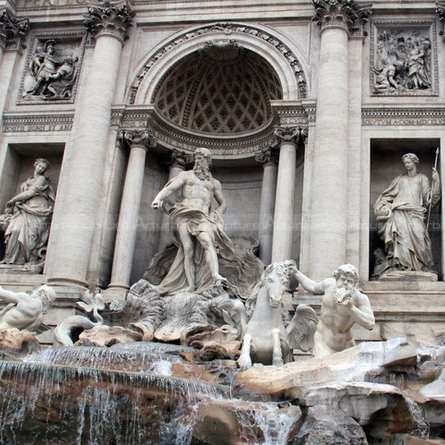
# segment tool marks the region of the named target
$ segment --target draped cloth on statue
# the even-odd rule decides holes
[[[6,250],[3,262],[7,264],[14,264],[37,263],[44,260],[46,254],[45,249],[48,241],[51,218],[55,199],[55,192],[47,179],[45,179],[42,185],[41,177],[37,180],[32,177],[24,182],[21,187],[21,192],[30,192],[33,196],[27,200],[22,202],[17,202],[14,207],[14,211],[7,228],[5,232]]]
[[[404,269],[416,271],[431,271],[434,264],[431,248],[431,241],[424,221],[428,206],[433,198],[432,206],[437,203],[439,196],[432,196],[428,178],[419,172],[413,176],[405,175],[398,176],[379,197],[376,202],[374,208],[377,215],[389,211],[389,215],[376,218],[384,222],[378,233],[385,244],[385,248],[389,259],[393,258],[396,264],[400,264]]]
[[[184,251],[178,235],[175,229],[178,225],[186,224],[188,231],[192,236],[195,244],[194,259],[196,270],[195,279],[196,293],[202,292],[210,288],[213,283],[210,268],[206,266],[206,262],[203,249],[196,238],[200,232],[212,233],[218,256],[228,261],[238,263],[239,261],[235,254],[231,241],[222,229],[221,224],[211,218],[200,210],[192,209],[188,206],[181,203],[177,203],[169,209],[170,218],[170,228],[173,242],[178,248],[174,261],[168,273],[156,289],[161,294],[173,294],[181,291],[188,287],[187,279],[185,274],[184,265]]]

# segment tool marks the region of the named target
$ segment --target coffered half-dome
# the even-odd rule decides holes
[[[154,101],[160,113],[169,120],[178,125],[193,131],[214,134],[228,134],[248,132],[263,127],[270,121],[271,115],[270,101],[282,99],[282,89],[278,76],[270,64],[254,52],[229,43],[208,44],[204,49],[194,52],[175,64],[162,78],[155,92]]]

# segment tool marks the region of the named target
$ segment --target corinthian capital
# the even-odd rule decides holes
[[[6,48],[14,44],[17,44],[19,39],[27,33],[29,29],[29,19],[25,18],[19,19],[12,15],[10,11],[6,9],[2,9],[0,12],[0,45]]]
[[[154,147],[158,144],[152,138],[148,130],[122,130],[119,135],[119,140],[122,146],[126,148],[130,148],[134,146],[138,146],[147,149],[151,147]]]
[[[444,25],[444,29],[445,29],[445,2],[441,1],[436,3],[436,12],[439,16],[439,21]],[[441,30],[441,35],[444,35],[444,31],[445,30]]]
[[[341,27],[348,31],[351,36],[363,35],[363,25],[368,21],[368,17],[371,13],[371,7],[369,4],[360,6],[353,0],[313,0],[315,11],[315,15],[312,19],[320,26],[321,30],[330,27]]]
[[[298,127],[276,127],[274,133],[277,138],[278,138],[280,143],[281,143],[281,141],[287,142],[291,142],[295,143],[299,136],[300,130]]]
[[[255,155],[255,160],[261,164],[265,166],[271,163],[277,164],[278,162],[278,155],[276,151],[271,147],[267,147],[260,152]]]
[[[84,22],[87,32],[94,36],[102,35],[106,34],[117,38],[123,42],[128,38],[128,30],[133,24],[133,18],[135,13],[128,8],[126,4],[114,4],[113,6],[109,0],[105,0],[100,6],[89,6]]]

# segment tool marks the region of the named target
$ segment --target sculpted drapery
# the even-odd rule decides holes
[[[400,270],[425,271],[432,271],[434,264],[431,248],[431,242],[425,222],[425,217],[428,211],[429,206],[435,206],[440,198],[440,188],[439,178],[434,168],[433,173],[433,187],[430,186],[429,180],[425,175],[418,172],[416,166],[419,162],[417,156],[408,153],[402,157],[407,173],[395,178],[388,188],[384,190],[375,203],[374,210],[378,221],[382,223],[379,234],[384,243],[387,256],[386,260],[391,263],[392,267]]]

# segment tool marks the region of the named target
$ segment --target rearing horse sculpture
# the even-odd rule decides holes
[[[251,367],[253,362],[268,365],[280,366],[293,360],[292,349],[298,348],[307,352],[313,345],[313,337],[318,320],[314,310],[309,305],[299,305],[295,315],[289,325],[285,327],[283,319],[282,297],[289,283],[288,271],[290,266],[295,264],[292,260],[269,265],[263,273],[260,281],[256,286],[252,294],[245,303],[249,314],[249,308],[252,315],[244,331],[241,353],[238,362],[241,369],[245,370]]]

